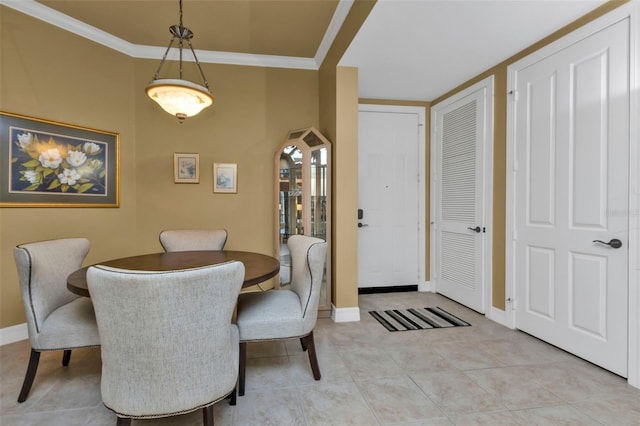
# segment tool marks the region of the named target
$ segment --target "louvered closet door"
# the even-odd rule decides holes
[[[436,138],[437,142],[436,203],[436,291],[482,313],[484,312],[484,242],[485,231],[483,195],[484,172],[483,151],[485,99],[486,94],[483,88],[449,104],[436,113]]]

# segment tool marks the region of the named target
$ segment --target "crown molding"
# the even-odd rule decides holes
[[[319,69],[345,20],[353,4],[354,0],[340,0],[323,38],[318,48],[314,59],[317,67],[316,69]]]
[[[0,4],[60,28],[134,58],[159,59],[164,55],[167,47],[136,45],[90,25],[48,7],[34,0],[0,0]],[[204,63],[300,69],[318,70],[345,19],[352,5],[354,0],[340,0],[333,17],[323,38],[314,58],[280,56],[201,50],[196,50],[199,62]],[[168,54],[166,59],[177,60],[179,53],[178,48],[172,48]],[[194,58],[183,58],[183,60],[193,62]]]
[[[231,52],[212,51],[195,49],[195,52],[200,63],[205,63],[235,65],[268,67],[301,69],[312,70],[317,70],[318,66],[313,58],[292,57],[268,55],[250,54],[246,54]],[[133,45],[133,50],[129,56],[142,59],[161,59],[166,51],[166,47],[149,46],[141,45]],[[171,48],[167,55],[167,60],[179,60],[179,49]],[[183,50],[183,61],[188,62],[195,62],[190,50]]]
[[[120,52],[133,57],[135,45],[76,19],[59,12],[33,0],[0,0],[0,4],[8,7],[45,22]]]

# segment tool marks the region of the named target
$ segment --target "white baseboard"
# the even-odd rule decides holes
[[[358,307],[340,308],[336,308],[332,303],[331,308],[331,317],[334,322],[355,322],[360,321],[360,311]]]
[[[498,309],[494,307],[491,307],[485,316],[489,319],[502,325],[512,329],[515,328],[511,325],[506,313],[506,311]]]
[[[432,284],[430,281],[426,281],[422,283],[419,283],[418,286],[418,291],[421,292],[434,292],[434,289]]]
[[[8,344],[27,339],[28,337],[28,331],[26,323],[22,323],[17,325],[0,329],[0,346]]]

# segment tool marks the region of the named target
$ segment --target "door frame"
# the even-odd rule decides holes
[[[426,280],[425,267],[426,260],[425,247],[425,235],[426,231],[425,224],[426,213],[425,204],[425,183],[426,179],[425,175],[426,151],[425,125],[426,107],[414,106],[403,106],[379,104],[358,104],[358,113],[363,112],[373,112],[410,114],[414,114],[418,115],[418,192],[418,222],[417,226],[418,230],[418,291],[430,291],[429,285]]]
[[[517,71],[559,51],[597,32],[622,20],[629,19],[630,53],[629,63],[630,69],[630,77],[629,182],[629,229],[628,242],[629,246],[628,279],[628,383],[632,386],[640,388],[640,141],[640,27],[638,21],[640,17],[640,0],[634,0],[583,26],[567,35],[508,66],[507,79],[507,141],[506,152],[507,156],[506,197],[506,233],[505,237],[506,257],[506,298],[505,325],[511,328],[516,328],[514,309],[515,289],[515,183],[514,185],[516,167],[514,143],[515,137],[515,109],[514,94]]]
[[[486,92],[485,127],[485,144],[483,152],[484,180],[483,184],[484,192],[483,196],[484,202],[484,226],[489,231],[484,234],[483,245],[485,265],[484,273],[483,302],[484,316],[499,322],[492,307],[492,285],[493,227],[493,180],[494,164],[493,160],[494,150],[494,115],[495,77],[491,75],[431,107],[431,141],[430,209],[431,225],[430,244],[430,256],[432,291],[437,292],[436,237],[437,225],[436,220],[438,207],[438,178],[436,174],[438,168],[439,154],[437,135],[437,115],[440,109],[473,93],[484,88]]]

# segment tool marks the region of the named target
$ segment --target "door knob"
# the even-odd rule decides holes
[[[598,243],[606,245],[608,245],[613,248],[616,249],[622,247],[622,243],[621,240],[617,239],[612,239],[608,242],[606,242],[599,240],[593,240],[594,243]]]
[[[360,222],[358,222],[358,226],[359,228],[364,227],[370,226],[368,224],[364,224]]]
[[[481,228],[478,226],[474,227],[476,228],[468,227],[466,228],[470,230],[471,230],[477,233],[480,233],[481,232]]]

